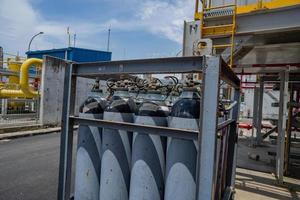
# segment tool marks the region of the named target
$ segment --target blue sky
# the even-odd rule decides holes
[[[28,43],[32,35],[42,30],[46,33],[40,36],[35,39],[32,45],[32,50],[50,49],[64,47],[67,45],[67,38],[66,29],[70,25],[70,32],[77,35],[77,39],[76,46],[79,47],[106,50],[107,42],[107,30],[111,25],[111,47],[110,49],[113,53],[113,59],[125,59],[168,56],[174,56],[181,50],[182,36],[182,28],[184,20],[192,20],[194,8],[194,0],[1,0],[0,13],[0,44],[6,52],[15,53],[19,52],[22,56],[27,48]]]

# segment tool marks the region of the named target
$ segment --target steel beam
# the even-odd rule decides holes
[[[72,161],[73,136],[73,130],[74,122],[69,116],[74,114],[75,101],[76,87],[76,77],[72,76],[73,64],[69,64],[65,70],[64,85],[63,108],[62,113],[62,127],[61,131],[60,150],[59,176],[58,191],[58,200],[69,200],[70,198],[71,181]]]
[[[286,126],[287,112],[288,92],[288,84],[289,72],[285,71],[280,73],[280,81],[281,79],[280,88],[280,94],[279,109],[278,130],[277,144],[276,151],[277,152],[276,157],[276,175],[278,179],[278,181],[281,185],[283,183],[283,179],[284,159],[285,139]]]
[[[203,68],[204,60],[202,56],[195,56],[191,57],[179,57],[165,58],[145,59],[135,60],[113,61],[105,62],[85,63],[75,64],[74,75],[86,77],[98,77],[101,79],[103,75],[126,74],[150,74],[173,73],[200,73]]]
[[[252,65],[241,67],[233,68],[233,71],[237,74],[263,74],[270,73],[277,74],[285,70],[289,70],[290,73],[300,73],[300,67],[296,66],[293,66],[293,64],[288,64],[290,65],[274,67],[270,66],[264,67],[263,66],[261,67],[252,66]]]
[[[124,122],[110,121],[106,120],[94,119],[90,119],[72,116],[69,117],[73,120],[75,124],[79,124],[93,126],[98,127],[115,129],[127,131],[132,132],[137,132],[147,134],[159,135],[161,136],[177,138],[182,139],[193,140],[197,140],[199,132],[198,131],[179,129],[164,127],[145,125],[136,124]],[[229,119],[217,125],[217,130],[220,130],[225,128],[232,124],[234,121],[233,119]]]
[[[198,140],[198,157],[197,161],[198,165],[197,172],[197,200],[210,199],[214,199],[215,183],[215,165],[217,133],[217,111],[218,107],[219,87],[219,76],[221,65],[221,59],[216,57],[211,57],[206,60],[207,67],[204,71],[203,78],[203,85],[202,98],[200,120],[200,132]]]
[[[279,32],[282,32],[292,30],[300,30],[300,21],[295,19],[300,19],[300,6],[298,5],[294,6],[276,9],[259,11],[246,14],[242,14],[237,16],[237,29],[236,33],[239,34],[253,34],[251,33],[260,34]]]
[[[222,59],[221,61],[221,66],[220,73],[221,79],[229,84],[235,88],[239,88],[240,86],[240,80],[236,75],[232,69],[228,67],[228,66]]]
[[[104,120],[96,119],[88,119],[77,117],[71,116],[70,118],[76,123],[92,126],[122,130],[132,132],[137,132],[146,134],[161,135],[159,136],[172,137],[182,139],[193,140],[197,140],[199,131],[187,130],[179,129],[164,127],[153,126],[147,125],[141,125],[132,123],[122,122]]]

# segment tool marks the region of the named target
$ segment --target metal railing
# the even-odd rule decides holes
[[[24,126],[28,126],[35,125],[39,123],[39,112],[40,108],[39,103],[39,99],[0,99],[0,129],[3,128],[10,128]]]

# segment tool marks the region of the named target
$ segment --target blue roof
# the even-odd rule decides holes
[[[27,51],[26,53],[27,55],[30,54],[48,53],[55,52],[65,51],[80,50],[94,52],[101,52],[106,53],[110,53],[112,52],[98,50],[90,49],[81,48],[75,47],[70,47],[66,48],[52,49],[43,50]]]
[[[47,55],[60,58],[64,60],[67,55],[67,59],[70,60],[77,62],[87,62],[106,61],[110,61],[111,59],[111,52],[103,51],[88,49],[73,47],[69,47],[67,48],[54,49],[44,50],[30,51],[26,52],[28,58],[43,58],[44,55]]]

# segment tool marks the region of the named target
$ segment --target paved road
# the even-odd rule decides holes
[[[5,141],[0,141],[0,200],[52,200],[56,199],[58,178],[59,150],[60,134],[56,133],[51,134],[28,137]]]

